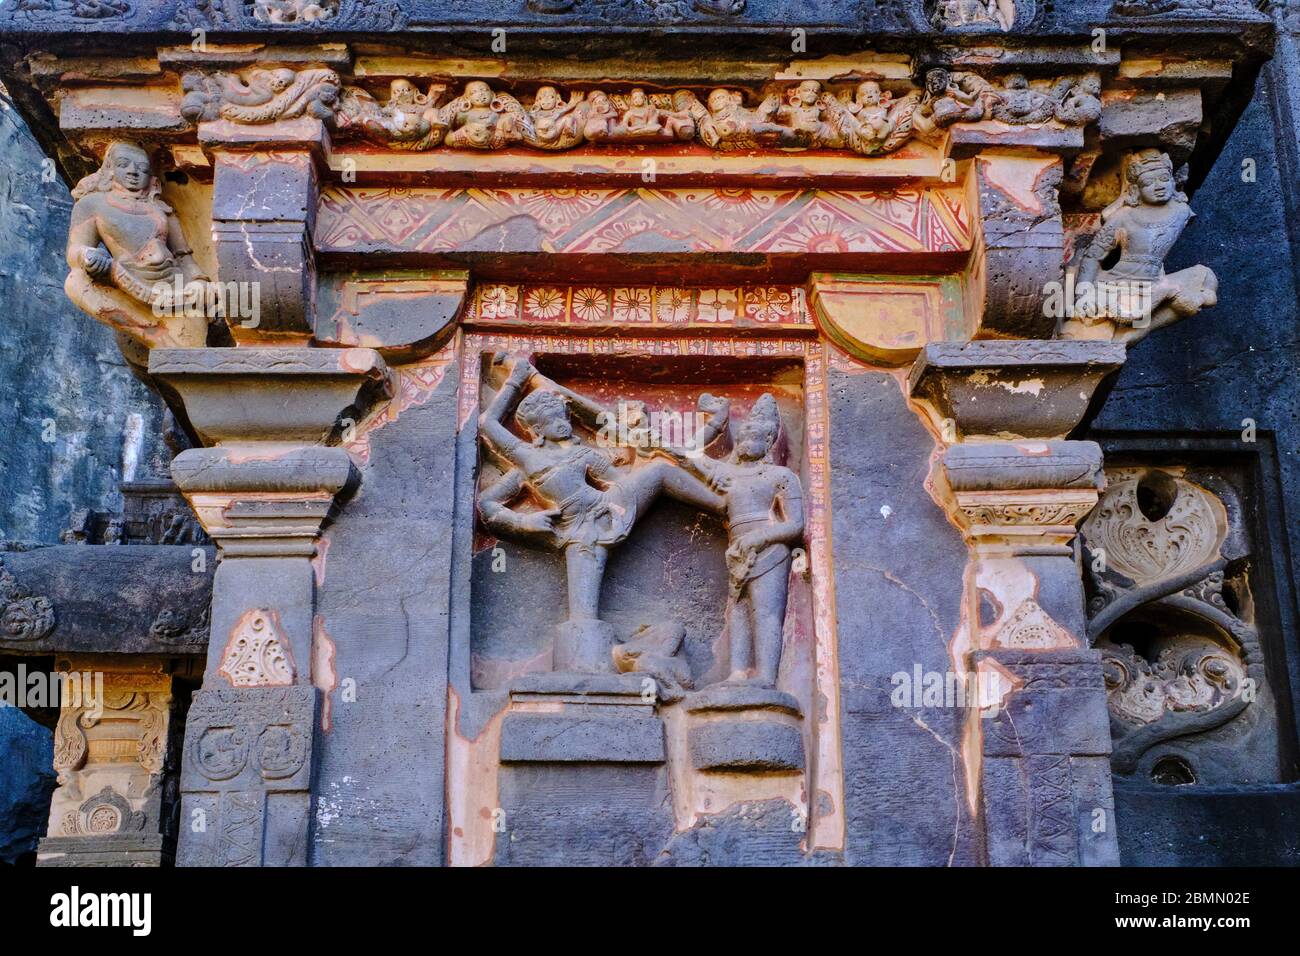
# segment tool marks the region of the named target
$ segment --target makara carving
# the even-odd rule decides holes
[[[192,122],[226,120],[237,124],[256,125],[307,116],[332,123],[340,91],[340,80],[334,70],[315,68],[296,71],[286,68],[249,70],[246,76],[224,72],[209,75],[197,72],[189,73],[182,78],[183,99],[181,106],[181,114]]]

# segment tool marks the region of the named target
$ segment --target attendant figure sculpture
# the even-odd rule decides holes
[[[1211,269],[1199,264],[1169,275],[1164,270],[1165,258],[1193,215],[1185,195],[1176,188],[1170,157],[1156,149],[1143,149],[1134,154],[1125,165],[1125,193],[1102,214],[1102,227],[1084,253],[1076,278],[1076,314],[1083,316],[1084,326],[1108,319],[1116,324],[1115,340],[1130,342],[1217,303],[1217,278]],[[1118,260],[1111,268],[1102,268],[1102,262],[1118,249]]]
[[[710,482],[724,496],[729,540],[726,557],[730,583],[729,615],[730,643],[730,672],[725,683],[774,688],[779,674],[793,545],[803,536],[804,520],[801,482],[791,469],[773,462],[771,455],[781,433],[781,416],[772,394],[765,393],[756,401],[746,421],[739,427],[732,455],[726,461],[701,455],[679,457],[682,464]],[[707,395],[701,398],[700,408],[709,408],[712,400]]]
[[[526,115],[519,103],[507,94],[495,94],[486,82],[476,80],[467,83],[461,96],[442,108],[440,120],[448,129],[444,141],[446,146],[456,148],[495,149],[519,140],[522,134],[523,121]]]
[[[780,99],[775,94],[765,98],[755,110],[743,106],[744,97],[739,91],[717,88],[710,92],[705,106],[691,91],[679,91],[674,97],[674,106],[679,111],[688,113],[695,121],[701,142],[710,148],[725,151],[751,150],[765,147],[778,148],[797,148],[803,140],[795,131],[773,120],[780,107]]]
[[[205,305],[209,300],[207,278],[198,266],[174,210],[161,199],[161,187],[148,155],[141,147],[122,141],[111,144],[98,171],[82,179],[75,189],[66,255],[70,271],[64,286],[67,294],[86,313],[118,331],[138,347],[204,347],[209,319],[203,308],[189,308],[174,295],[177,288],[185,289],[186,297]]]
[[[567,149],[582,142],[586,108],[585,97],[580,93],[574,93],[566,103],[554,86],[542,86],[537,92],[532,105],[528,112],[528,121],[525,127],[524,140],[530,145],[540,149],[555,150]]]

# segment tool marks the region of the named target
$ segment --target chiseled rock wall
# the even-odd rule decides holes
[[[51,732],[15,709],[0,707],[0,766],[5,770],[0,776],[0,865],[16,862],[19,858],[34,851],[38,839],[44,835],[48,821],[50,797],[55,781],[52,765],[53,749]]]
[[[118,506],[125,434],[140,436],[138,476],[160,467],[148,459],[160,445],[161,405],[126,368],[110,330],[83,317],[64,295],[64,245],[70,206],[69,187],[59,178],[43,181],[42,153],[16,112],[0,99],[0,407],[6,411],[0,446],[0,540],[54,544],[74,508],[114,509]],[[46,830],[52,786],[52,733],[16,710],[0,708],[0,861],[10,862],[35,849],[36,841]]]
[[[119,509],[124,444],[139,444],[137,476],[167,473],[161,464],[149,460],[161,446],[161,403],[132,374],[119,354],[112,332],[82,315],[64,294],[64,248],[71,205],[68,186],[56,176],[48,182],[41,151],[15,110],[0,100],[0,408],[6,410],[0,456],[0,540],[54,543],[74,508],[90,508],[109,511]]]

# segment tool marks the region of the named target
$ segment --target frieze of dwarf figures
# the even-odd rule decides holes
[[[1032,85],[1023,75],[1012,75],[999,84],[971,73],[935,68],[927,72],[924,88],[897,95],[871,79],[848,85],[806,80],[757,95],[722,85],[711,90],[662,92],[634,85],[619,89],[561,90],[555,85],[541,85],[527,102],[482,80],[470,80],[455,94],[446,83],[434,82],[422,89],[409,79],[393,80],[384,100],[357,86],[343,87],[336,72],[326,69],[255,68],[241,74],[188,72],[183,78],[182,114],[194,123],[220,119],[247,126],[312,115],[349,134],[396,149],[421,151],[439,147],[488,150],[519,146],[546,151],[562,151],[586,144],[660,144],[695,142],[719,151],[836,149],[869,156],[892,153],[914,137],[933,141],[955,124],[991,120],[1013,126],[1049,124],[1076,127],[1096,121],[1101,109],[1099,76],[1091,74]]]

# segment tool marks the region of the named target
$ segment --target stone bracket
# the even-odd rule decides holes
[[[256,317],[227,315],[227,321],[237,341],[262,342],[279,337],[309,338],[315,327],[316,266],[312,238],[320,186],[316,158],[311,149],[232,153],[224,150],[215,152],[212,223],[221,283],[249,283],[259,305]]]
[[[950,442],[976,437],[1007,440],[1015,437],[1060,439],[1077,429],[1094,406],[1094,396],[1125,361],[1126,352],[1123,344],[1094,342],[980,340],[965,343],[941,342],[927,345],[910,370],[908,385],[911,398],[929,403],[939,421],[944,440]]]

